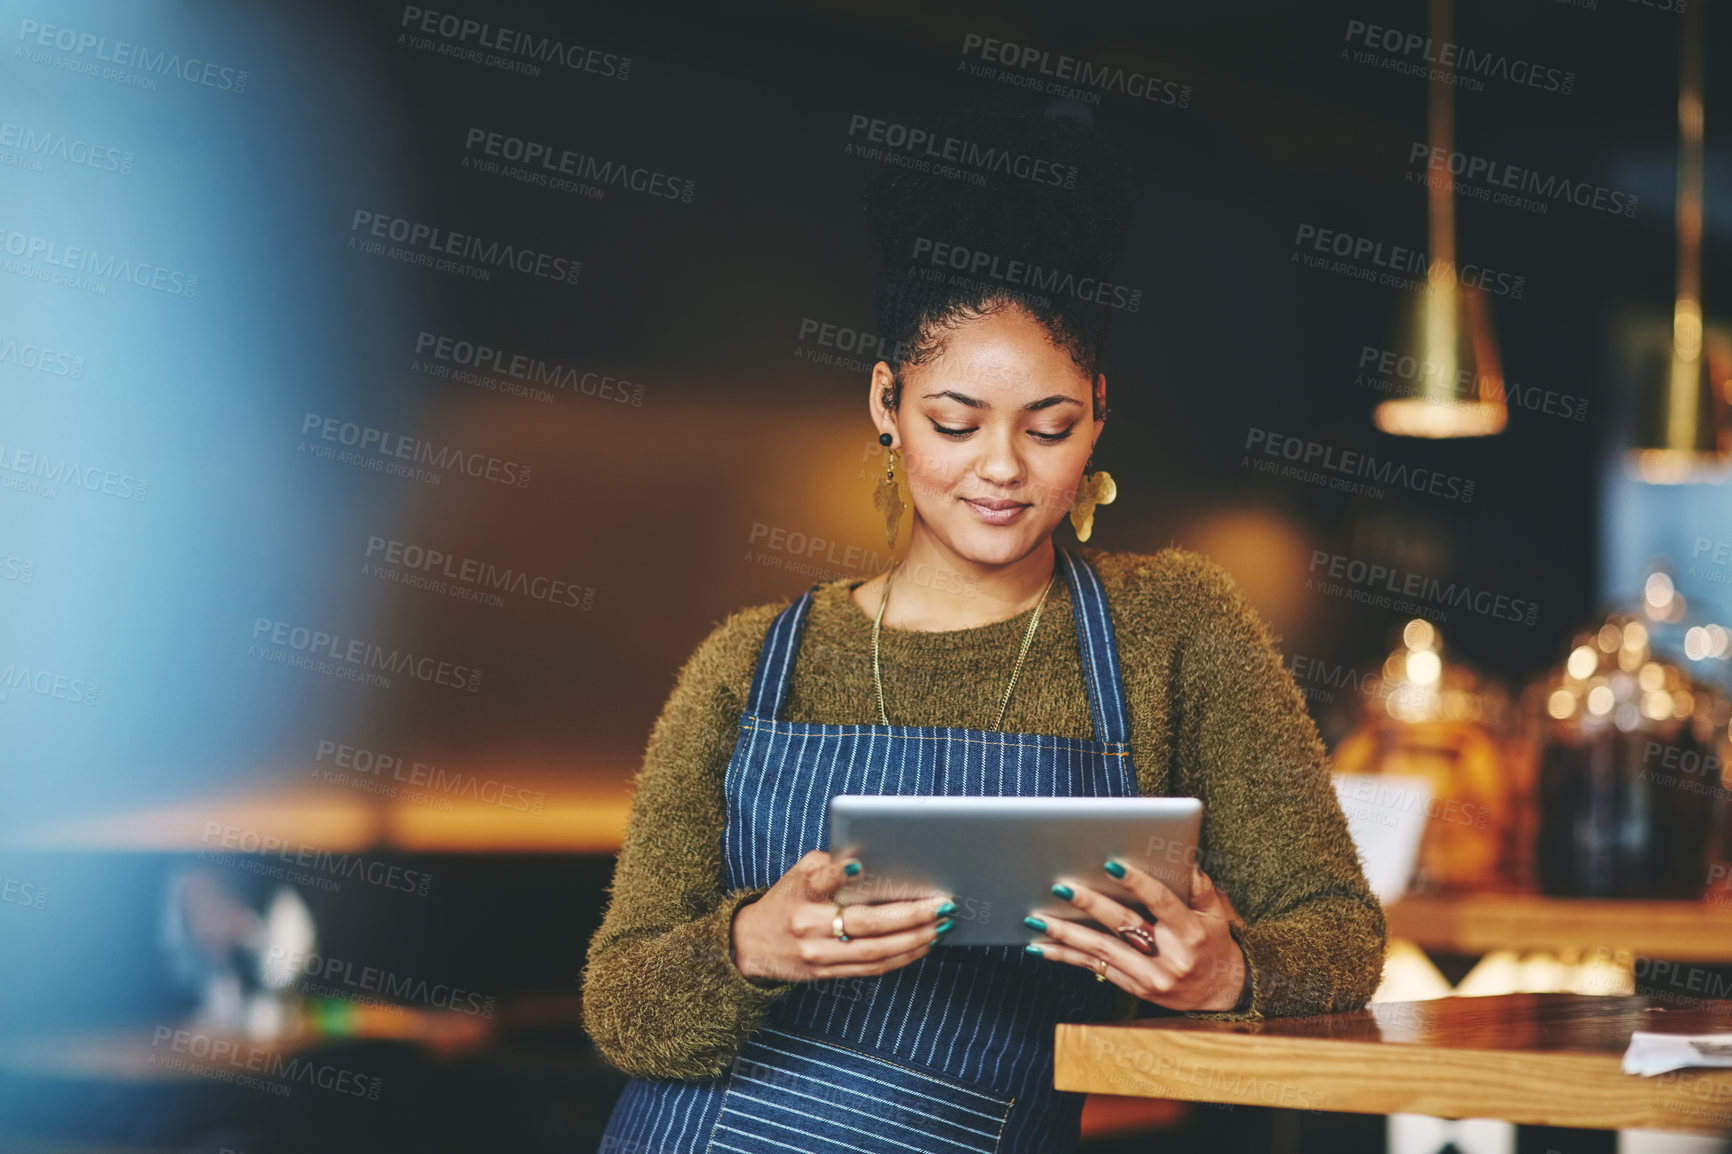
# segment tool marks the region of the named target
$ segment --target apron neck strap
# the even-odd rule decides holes
[[[778,720],[792,674],[795,656],[806,615],[812,601],[814,586],[775,616],[769,627],[756,662],[747,709],[748,714],[767,721]]]
[[[1085,560],[1062,548],[1058,552],[1065,569],[1071,595],[1081,658],[1093,716],[1096,740],[1110,745],[1127,743],[1129,739],[1128,713],[1114,631],[1105,595],[1096,572]]]

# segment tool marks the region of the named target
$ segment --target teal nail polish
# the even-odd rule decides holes
[[[956,903],[950,901],[946,901],[936,909],[936,913],[941,916],[954,913],[957,909]]]
[[[1104,868],[1107,873],[1116,879],[1123,879],[1126,875],[1127,871],[1125,866],[1115,861],[1110,860],[1105,863]]]
[[[1041,932],[1045,932],[1047,928],[1046,922],[1039,918],[1032,916],[1028,916],[1024,918],[1024,924],[1029,928]]]
[[[1056,896],[1067,901],[1074,897],[1074,892],[1069,886],[1062,884],[1055,884],[1050,891]]]
[[[1043,956],[1043,951],[1040,945],[1030,944],[1025,947],[1025,952],[1038,956]]]
[[[853,877],[859,874],[862,868],[859,862],[855,861],[851,861],[844,865],[843,870],[844,876]]]
[[[938,924],[936,931],[937,935],[942,935],[954,929],[957,923],[954,919],[946,918]]]

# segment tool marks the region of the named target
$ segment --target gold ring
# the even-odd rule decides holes
[[[851,940],[849,935],[845,932],[843,917],[845,907],[841,903],[837,903],[836,912],[832,920],[832,934],[838,941],[846,943]]]
[[[1104,982],[1106,979],[1105,975],[1108,964],[1104,959],[1098,959],[1093,967],[1095,976],[1096,982]]]

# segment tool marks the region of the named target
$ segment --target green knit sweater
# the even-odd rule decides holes
[[[1143,796],[1198,796],[1204,803],[1202,868],[1221,885],[1245,924],[1234,928],[1251,972],[1251,1008],[1240,1016],[1316,1014],[1361,1007],[1379,983],[1384,955],[1385,917],[1364,878],[1330,780],[1324,748],[1266,628],[1221,567],[1193,553],[1113,554],[1081,549],[1100,576],[1113,622],[1129,708],[1132,757]],[[761,642],[784,601],[735,612],[712,631],[687,662],[650,736],[605,918],[590,945],[582,992],[586,1027],[603,1054],[625,1073],[652,1078],[697,1079],[719,1075],[788,986],[758,987],[741,976],[730,958],[734,910],[763,890],[724,892],[722,882],[723,783]],[[991,729],[1028,612],[983,626],[938,633],[884,629],[879,650],[887,710],[893,724]],[[873,724],[878,720],[869,659],[871,621],[849,597],[855,582],[836,580],[817,586],[800,644],[782,719],[794,723]],[[1051,593],[1001,729],[1082,739],[1094,737],[1069,590],[1061,580]]]

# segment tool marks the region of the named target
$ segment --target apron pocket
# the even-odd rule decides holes
[[[996,1151],[1014,1101],[989,1096],[963,1084],[843,1046],[804,1035],[762,1027],[746,1041],[733,1068],[708,1150],[723,1154],[852,1154],[908,1151],[914,1154],[991,1154]]]

